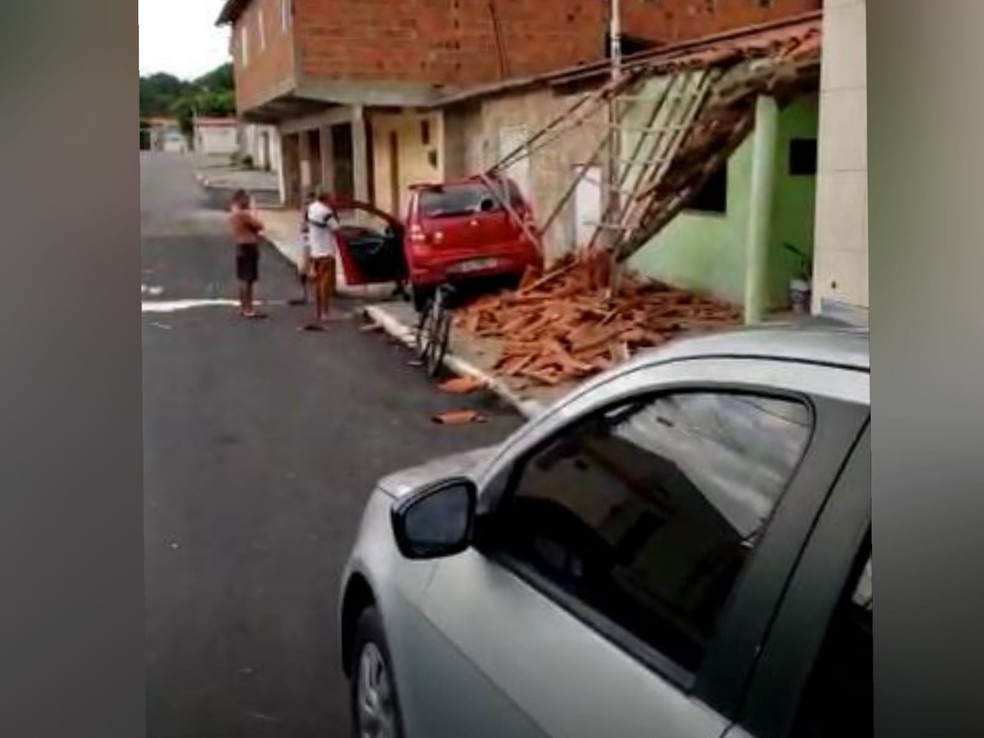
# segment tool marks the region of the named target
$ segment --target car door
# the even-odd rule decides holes
[[[341,227],[338,236],[339,258],[346,285],[361,285],[394,282],[407,279],[407,265],[404,250],[404,227],[398,220],[368,203],[355,200],[338,198],[332,203]]]
[[[739,720],[728,738],[871,738],[873,732],[873,618],[872,580],[870,428],[866,428],[825,504],[781,604],[755,670]]]
[[[560,406],[509,446],[482,482],[478,544],[464,554],[439,562],[423,597],[422,611],[429,626],[421,633],[413,691],[423,735],[532,736],[570,737],[612,735],[628,738],[720,738],[729,728],[748,670],[815,513],[861,423],[860,414],[808,391],[823,383],[819,367],[780,368],[770,362],[724,359],[677,362],[619,377]]]

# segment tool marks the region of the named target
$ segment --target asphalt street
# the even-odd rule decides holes
[[[361,332],[353,303],[340,303],[340,315],[347,316],[323,334],[298,332],[304,309],[281,304],[297,292],[290,270],[268,246],[262,254],[259,298],[268,301],[269,320],[243,321],[231,306],[203,301],[234,298],[233,249],[223,234],[224,221],[194,180],[191,158],[151,153],[141,158],[145,548],[147,735],[153,738],[214,738],[256,736],[348,736],[347,692],[336,642],[336,608],[340,573],[372,483],[383,474],[440,455],[498,441],[522,422],[517,416],[487,396],[459,398],[442,394],[409,362],[409,352],[378,334]],[[436,411],[481,406],[490,422],[466,427],[438,426],[429,420]],[[172,301],[186,301],[170,311],[157,309]]]

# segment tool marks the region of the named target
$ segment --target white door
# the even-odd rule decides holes
[[[499,145],[498,160],[501,160],[518,149],[524,146],[529,136],[527,126],[514,126],[501,129],[499,133]],[[530,175],[529,158],[524,156],[506,170],[506,174],[516,183],[523,195],[528,201],[532,202],[532,195],[530,183]]]
[[[602,170],[601,166],[591,166],[585,175],[578,183],[575,195],[575,242],[577,246],[586,246],[595,232],[597,223],[601,220],[602,214],[603,195]],[[574,173],[576,177],[585,167],[577,166]]]

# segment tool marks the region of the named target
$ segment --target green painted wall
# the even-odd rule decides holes
[[[721,298],[738,303],[743,302],[745,281],[745,244],[752,162],[752,141],[749,137],[728,162],[728,197],[726,214],[708,214],[686,211],[675,218],[654,241],[642,249],[630,260],[630,268],[678,286],[711,293]],[[780,111],[776,164],[777,169],[767,283],[770,308],[781,309],[787,304],[788,282],[798,273],[800,259],[783,247],[784,242],[790,242],[808,255],[812,255],[816,176],[789,176],[789,143],[792,138],[817,138],[818,106],[815,95],[799,99]],[[643,126],[648,111],[640,109],[629,115],[626,126]],[[664,79],[652,81],[640,95],[656,97]],[[623,137],[623,153],[630,154],[638,134],[628,133]]]

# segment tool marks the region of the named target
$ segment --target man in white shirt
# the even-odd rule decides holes
[[[327,322],[330,302],[336,279],[337,238],[336,234],[340,226],[338,219],[331,205],[328,194],[321,191],[307,209],[307,222],[309,228],[306,257],[309,258],[313,274],[315,298],[315,322],[304,327],[308,330],[323,330],[323,324]]]

